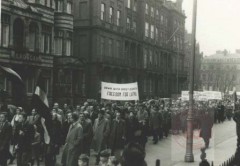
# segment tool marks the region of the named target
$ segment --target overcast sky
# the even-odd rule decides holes
[[[240,49],[240,0],[198,0],[198,9],[197,32],[197,39],[200,44],[200,48],[204,53],[204,55],[209,55],[214,54],[217,50],[221,50],[226,49],[234,53],[236,49]],[[192,12],[193,0],[184,0],[183,4],[183,8],[187,17],[186,22],[186,29],[191,33],[192,20],[191,15],[192,17]]]

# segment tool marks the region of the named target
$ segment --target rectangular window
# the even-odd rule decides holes
[[[159,32],[157,27],[155,30],[155,38],[157,42],[159,39]]]
[[[160,23],[163,24],[164,20],[164,18],[162,14],[160,17]]]
[[[63,0],[58,0],[57,3],[57,11],[59,12],[63,12]]]
[[[153,90],[152,82],[153,84],[152,78],[150,78],[149,81],[149,90],[151,94]]]
[[[71,45],[72,41],[70,39],[66,39],[66,56],[70,56],[71,54]]]
[[[32,78],[27,78],[26,81],[26,89],[27,93],[32,94],[34,90],[34,79]]]
[[[51,3],[50,0],[46,0],[45,3],[47,7],[51,7]]]
[[[109,48],[108,47],[109,51],[109,56],[111,56],[112,58],[113,54],[113,40],[111,39],[109,39],[109,46],[108,44]]]
[[[42,29],[42,34],[41,43],[42,41],[41,46],[41,52],[44,53],[49,54],[51,49],[51,35],[52,31],[50,30],[53,29],[49,26],[43,26]]]
[[[103,2],[101,5],[101,20],[105,20],[106,15],[105,17],[106,14],[105,11],[105,4]]]
[[[160,10],[156,9],[156,16],[159,16],[159,11]]]
[[[103,57],[105,53],[105,38],[101,36],[100,39],[100,53]]]
[[[65,54],[66,56],[70,56],[72,53],[72,33],[71,32],[67,32],[66,36],[67,34],[66,39],[66,47]]]
[[[130,19],[131,18],[127,17],[127,29],[130,29]]]
[[[133,21],[133,31],[136,32],[136,26],[137,28],[136,24],[136,21]]]
[[[127,7],[130,8],[131,8],[131,0],[127,0]]]
[[[79,7],[80,8],[79,11],[79,15],[80,19],[86,19],[87,17],[87,2],[80,2]]]
[[[71,2],[67,2],[67,12],[68,14],[72,14],[72,3]]]
[[[121,46],[120,45],[120,41],[116,41],[116,57],[119,58],[120,56]]]
[[[145,9],[145,14],[148,14],[149,12],[149,7],[147,3],[146,2]]]
[[[8,47],[9,45],[9,40],[10,24],[10,16],[7,15],[2,13],[1,20],[1,27],[2,25],[1,30],[1,37],[0,42],[1,40],[1,45],[4,47]]]
[[[55,38],[55,54],[58,55],[62,55],[63,51],[63,32],[61,31],[56,31]]]
[[[151,7],[151,17],[154,17],[154,9],[155,8]]]
[[[145,22],[145,37],[149,37],[149,23],[147,22]]]
[[[49,86],[50,80],[51,79],[47,78],[45,80],[46,94],[49,94]]]
[[[2,24],[2,46],[4,47],[8,47],[9,45],[9,28],[10,28],[9,24]]]
[[[29,35],[29,49],[30,51],[34,51],[35,49],[36,36],[35,32],[30,32]]]
[[[144,55],[143,60],[143,66],[146,70],[147,66],[147,51],[148,50],[144,49],[144,52],[143,57]]]
[[[120,26],[121,18],[121,11],[118,10],[117,13],[117,26]]]
[[[137,4],[136,0],[134,0],[133,4],[134,2],[133,7],[133,11],[135,11],[136,13],[137,9]]]
[[[109,10],[109,22],[113,24],[114,22],[114,12],[113,14],[114,10],[113,7],[110,7]]]
[[[149,51],[149,65],[151,66],[153,62],[153,58],[152,51]]]
[[[154,25],[151,25],[151,39],[154,39]]]

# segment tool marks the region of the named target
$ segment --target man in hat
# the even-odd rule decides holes
[[[0,112],[0,165],[3,166],[7,166],[7,161],[11,156],[10,152],[9,152],[11,136],[12,136],[12,128],[11,124],[7,122],[6,118],[6,114],[8,114],[4,112]]]
[[[109,134],[110,129],[109,122],[106,118],[104,118],[105,113],[104,109],[101,109],[98,114],[98,118],[95,121],[93,127],[93,139],[92,143],[93,149],[97,152],[96,165],[100,164],[99,163],[100,157],[100,152],[105,149],[106,149],[107,142]]]
[[[126,134],[125,130],[126,126],[125,121],[121,119],[121,115],[120,110],[117,110],[116,113],[116,118],[112,121],[111,126],[111,130],[109,138],[109,147],[110,145],[112,155],[116,156],[118,160],[119,158],[120,160],[120,154],[124,146],[125,141],[126,137],[125,133]]]
[[[62,162],[63,166],[77,166],[78,164],[78,158],[81,152],[82,148],[83,133],[83,129],[81,125],[78,120],[78,118],[79,118],[77,113],[73,113],[71,117],[71,124],[67,135],[66,142],[65,146],[64,147],[62,158]]]
[[[111,154],[109,150],[103,150],[102,152],[101,150],[100,157],[100,165],[103,166],[108,166],[108,163],[110,155]]]
[[[89,164],[89,159],[88,155],[84,154],[81,154],[78,160],[78,166],[88,166]]]
[[[85,116],[87,114],[81,113],[79,115],[79,121],[82,126],[83,130],[83,142],[82,153],[85,153],[90,156],[90,148],[93,134],[93,130],[91,121],[88,121]]]
[[[213,122],[214,122],[213,118],[210,116],[208,111],[207,110],[203,116],[202,115],[201,122],[200,137],[202,137],[205,143],[205,148],[208,148],[209,146],[209,139],[210,141],[212,131],[211,131],[213,126]]]
[[[21,113],[18,120],[19,122],[16,127],[14,135],[14,141],[16,146],[17,156],[17,165],[20,166],[26,165],[30,162],[31,156],[32,143],[34,139],[34,126],[27,121],[27,116],[25,113]]]

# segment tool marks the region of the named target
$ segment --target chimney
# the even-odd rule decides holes
[[[240,54],[240,49],[236,49],[236,53],[239,54]]]

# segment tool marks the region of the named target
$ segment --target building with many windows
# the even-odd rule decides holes
[[[236,52],[235,53],[231,53],[225,50],[223,51],[217,51],[216,54],[209,56],[204,57],[203,60],[201,67],[201,71],[202,89],[205,90],[212,90],[224,92],[232,91],[235,87],[237,91],[240,91],[240,50],[236,50]]]
[[[86,91],[88,97],[95,98],[100,96],[100,91],[101,81],[116,83],[121,83],[138,82],[139,86],[140,98],[153,97],[151,96],[169,97],[173,94],[179,93],[187,78],[187,74],[184,70],[184,44],[185,22],[185,16],[182,10],[182,0],[178,0],[175,2],[163,0],[100,0],[96,1],[82,0],[73,0],[74,22],[74,30],[73,49],[74,55],[85,59],[87,63],[85,81],[87,82]]]
[[[83,63],[79,57],[73,55],[72,41],[73,29],[73,0],[2,0],[1,17],[1,27],[0,54],[0,64],[4,66],[9,67],[16,71],[22,78],[26,86],[26,91],[30,100],[35,87],[37,73],[41,70],[46,84],[46,89],[50,101],[67,102],[70,104],[75,102],[85,95],[85,87]],[[12,83],[0,73],[0,88],[8,92],[8,98],[18,104],[18,97],[16,93],[18,86]]]

